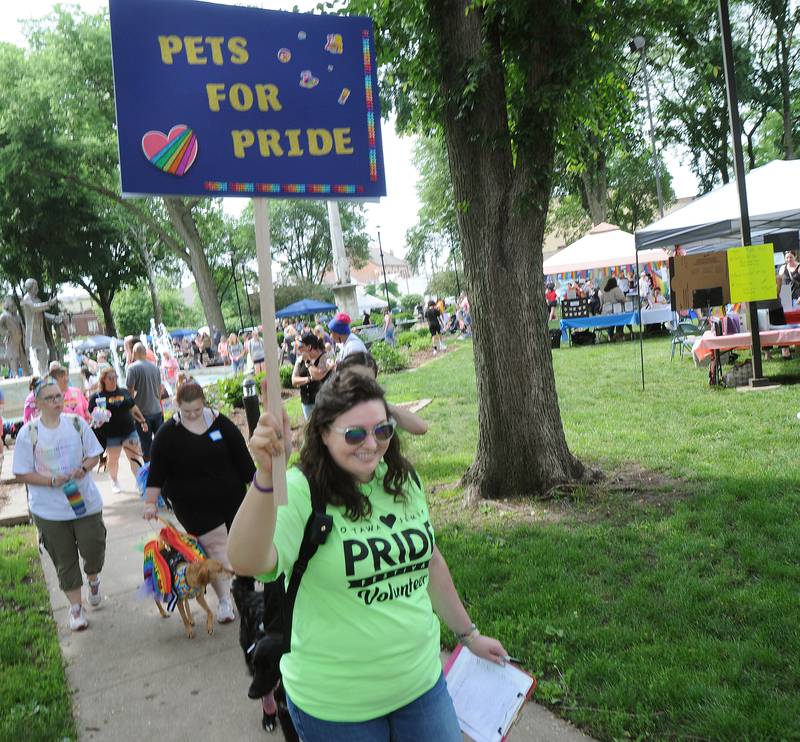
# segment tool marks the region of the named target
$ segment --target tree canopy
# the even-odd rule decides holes
[[[326,205],[324,201],[304,199],[275,201],[270,206],[270,229],[273,254],[281,264],[287,277],[312,284],[321,284],[324,273],[332,266],[333,253]],[[363,266],[369,255],[369,239],[365,231],[363,206],[353,203],[339,202],[339,211],[345,250],[354,268]]]

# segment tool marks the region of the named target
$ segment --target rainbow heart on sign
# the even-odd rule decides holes
[[[164,172],[182,177],[189,169],[195,161],[198,151],[198,143],[197,138],[192,129],[182,123],[172,127],[167,135],[160,131],[148,131],[142,138],[142,149],[149,161],[156,167]]]

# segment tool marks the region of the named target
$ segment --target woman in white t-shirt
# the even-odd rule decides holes
[[[255,374],[256,373],[265,371],[264,358],[264,346],[257,330],[253,332],[253,334],[248,346],[248,351],[252,360]]]
[[[99,461],[102,448],[88,424],[76,415],[63,414],[64,400],[62,392],[53,378],[47,376],[34,388],[35,400],[40,415],[24,425],[17,436],[13,460],[13,472],[19,481],[27,485],[29,497],[28,505],[45,547],[55,566],[60,586],[70,602],[69,625],[74,632],[88,627],[82,604],[82,579],[78,556],[83,557],[83,567],[88,579],[90,605],[97,607],[101,602],[99,574],[104,564],[106,532],[102,517],[102,499],[90,473]]]

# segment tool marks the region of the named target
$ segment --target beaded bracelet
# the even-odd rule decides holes
[[[469,648],[469,646],[479,632],[475,624],[471,624],[468,631],[462,634],[457,635],[458,642],[464,646]]]
[[[260,486],[257,481],[257,474],[254,474],[252,484],[259,492],[266,493],[273,493],[273,487],[267,487],[265,488]]]

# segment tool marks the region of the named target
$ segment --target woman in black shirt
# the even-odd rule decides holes
[[[332,359],[325,352],[324,343],[313,332],[308,332],[302,336],[299,356],[294,367],[292,377],[292,385],[300,390],[301,401],[304,417],[307,421],[313,409],[315,399],[321,385],[325,381],[331,370]]]
[[[147,423],[127,389],[117,387],[117,373],[111,366],[105,366],[100,370],[98,379],[99,391],[90,396],[88,409],[91,416],[96,407],[106,408],[111,414],[110,419],[96,427],[95,434],[107,453],[107,469],[111,477],[113,491],[118,494],[121,490],[118,480],[118,473],[120,454],[124,450],[130,466],[134,479],[143,463],[141,446],[135,423],[139,422],[143,430],[147,431]],[[92,419],[98,419],[96,413]]]
[[[179,522],[188,533],[195,535],[209,556],[227,565],[227,534],[234,517],[255,474],[255,467],[242,434],[231,420],[207,407],[203,390],[195,381],[179,385],[176,397],[178,412],[158,430],[153,442],[145,498],[144,518],[151,519],[157,516],[156,504],[160,493],[169,501]],[[230,577],[223,576],[213,581],[212,585],[218,597],[217,621],[227,623],[234,620],[230,591]]]

